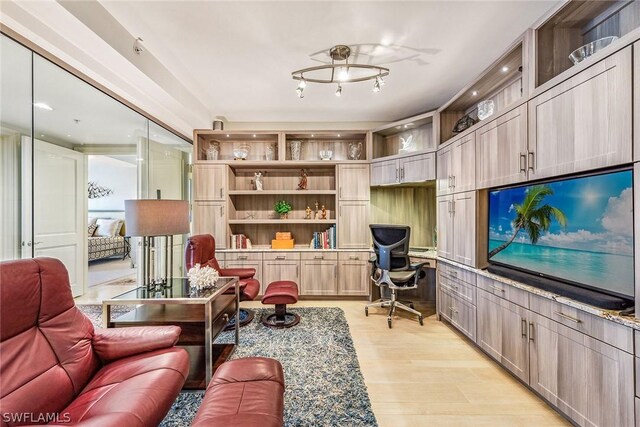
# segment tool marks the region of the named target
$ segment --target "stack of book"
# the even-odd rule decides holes
[[[314,232],[313,237],[311,244],[311,247],[315,249],[336,249],[336,226],[334,225],[328,229],[324,231],[320,232]]]
[[[243,234],[232,234],[230,238],[230,243],[231,249],[251,249],[251,241]]]

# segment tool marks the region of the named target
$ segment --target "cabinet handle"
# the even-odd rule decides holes
[[[527,322],[525,318],[522,318],[521,321],[521,331],[522,337],[526,338],[527,336]]]
[[[224,197],[223,196],[223,188],[220,188],[220,198]]]
[[[447,204],[448,202],[448,213],[452,213],[452,201],[448,201]]]
[[[223,316],[223,321],[226,323],[228,323],[229,319],[229,315],[226,313],[224,313]]]
[[[238,259],[241,260],[247,260],[248,258],[248,256],[244,255],[246,256],[238,256]]]
[[[454,175],[452,175],[452,188],[455,188],[456,186],[456,176]]]
[[[457,271],[451,271],[449,272],[450,274],[453,278],[457,278],[458,276]]]
[[[565,319],[573,322],[578,324],[583,322],[580,319],[567,315],[559,311],[556,311],[553,313]]]
[[[352,260],[359,260],[359,257],[357,256],[349,256],[349,259]]]
[[[499,291],[500,292],[505,293],[505,290],[500,288],[496,286],[489,286],[489,288],[495,291]]]
[[[286,256],[276,256],[276,258],[274,259],[279,260],[285,260],[286,258]]]
[[[396,182],[399,182],[399,168],[396,168]]]
[[[222,205],[220,208],[220,215],[223,216],[224,216],[224,208]]]
[[[323,255],[318,255],[320,256],[314,256],[314,259],[318,259],[322,260],[323,259]]]
[[[340,185],[339,193],[339,197],[342,198],[342,188]]]
[[[526,153],[522,152],[520,154],[520,172],[525,173],[526,171]]]
[[[334,278],[337,278],[337,265],[334,265]]]
[[[299,267],[300,266],[296,265],[296,278],[298,278],[299,274]]]
[[[453,200],[452,203],[452,214],[455,214],[455,200]]]
[[[452,177],[450,174],[448,177],[448,187],[451,188],[452,188]]]
[[[529,170],[534,171],[534,163],[535,153],[531,151],[529,151],[528,154],[528,168]]]
[[[404,180],[405,176],[405,169],[403,165],[401,172],[401,180]]]
[[[534,338],[534,325],[531,321],[529,324],[529,340],[533,342],[535,341]]]

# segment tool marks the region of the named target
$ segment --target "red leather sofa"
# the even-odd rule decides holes
[[[174,346],[180,334],[180,327],[170,326],[95,330],[89,319],[74,305],[66,269],[59,260],[48,258],[0,262],[0,423],[3,427],[18,424],[52,424],[108,427],[113,426],[157,426],[165,416],[184,384],[189,368],[188,353]]]
[[[191,427],[281,427],[283,423],[284,399],[284,376],[281,364],[277,360],[263,357],[249,357],[225,362],[217,369],[208,387],[201,405]]]
[[[224,269],[220,267],[215,257],[215,238],[209,234],[201,234],[189,237],[185,255],[185,263],[187,271],[197,264],[202,266],[210,266],[219,272],[220,276],[238,276],[240,280],[240,301],[250,300],[254,300],[260,291],[260,282],[254,278],[256,271],[254,268],[234,268]]]

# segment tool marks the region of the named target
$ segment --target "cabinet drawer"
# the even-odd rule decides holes
[[[342,261],[359,261],[368,262],[372,255],[368,252],[364,252],[360,251],[360,252],[355,251],[353,252],[338,252],[338,259]]]
[[[476,273],[465,269],[459,268],[450,264],[444,263],[441,262],[439,265],[441,270],[446,276],[459,283],[464,282],[475,287],[476,283]]]
[[[453,295],[451,295],[441,289],[439,294],[440,302],[441,316],[447,320],[461,332],[475,342],[476,338],[476,307],[460,299]]]
[[[627,327],[585,312],[536,295],[531,295],[530,302],[530,310],[540,314],[559,323],[572,329],[577,330],[591,337],[599,340],[629,353],[633,353],[633,330]]]
[[[288,260],[286,261],[295,260],[300,260],[300,252],[282,252],[263,252],[263,260],[267,261],[274,260],[281,261]]]
[[[482,289],[492,294],[500,297],[526,308],[529,308],[529,292],[522,290],[501,282],[479,275],[478,277],[477,284],[478,288]]]
[[[226,261],[262,261],[262,252],[247,252],[243,253],[233,252],[226,252],[225,257]],[[216,254],[216,256],[218,259],[220,254]]]
[[[439,273],[440,286],[442,290],[446,292],[463,300],[471,304],[476,305],[476,287],[468,284],[468,283],[461,281],[452,280],[452,279]]]
[[[335,252],[323,252],[317,251],[319,252],[302,252],[300,255],[302,260],[324,260],[329,261],[334,260],[334,261],[338,259],[338,254]]]

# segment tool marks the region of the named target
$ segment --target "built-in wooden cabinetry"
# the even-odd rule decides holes
[[[338,252],[338,295],[353,296],[364,296],[369,295],[370,270],[369,257],[369,252]]]
[[[338,257],[339,249],[366,250],[370,248],[369,224],[370,172],[368,157],[371,149],[371,133],[355,131],[281,132],[195,130],[194,135],[196,159],[193,168],[193,234],[208,233],[215,236],[217,249],[231,248],[231,235],[243,234],[251,240],[252,250],[236,250],[228,252],[224,265],[230,268],[244,266],[255,268],[263,290],[268,284],[276,280],[292,280],[299,284],[301,296],[365,296],[369,294],[368,281],[362,282],[369,268],[359,258],[356,262],[344,261],[344,272],[338,267],[342,264]],[[328,230],[332,226],[336,227],[336,250],[310,250],[313,233]],[[271,250],[271,242],[277,231],[290,231],[295,239],[295,249],[283,251]],[[286,219],[281,219],[272,208],[278,200],[286,200],[294,207]],[[356,280],[337,289],[339,273]],[[248,149],[246,160],[234,159],[239,149]],[[316,203],[319,210],[324,206],[327,218],[316,218]],[[321,160],[319,151],[331,151],[331,160]],[[257,190],[256,173],[261,174],[262,190]],[[303,174],[306,180],[306,190],[298,187]],[[300,154],[292,153],[292,146],[300,144]],[[311,218],[306,218],[307,206],[313,211]]]
[[[373,131],[373,157],[371,165],[371,186],[419,183],[434,180],[436,172],[436,160],[435,155],[436,143],[434,135],[433,120],[434,113],[430,112],[401,121],[395,122]]]
[[[438,245],[438,256],[449,259],[471,266],[475,266],[476,260],[476,192],[472,191],[470,192],[460,193],[437,197]]]
[[[595,64],[584,71],[529,101],[529,145],[528,161],[529,179],[535,179],[566,174],[632,162],[632,46],[621,51]]]
[[[527,176],[527,107],[526,103],[488,122],[475,132],[477,141],[476,152],[476,164],[477,188],[480,189],[516,183],[526,180]]]
[[[466,335],[497,362],[529,386],[579,426],[635,426],[634,409],[635,394],[634,389],[634,347],[633,330],[628,327],[563,304],[487,276],[483,273],[441,261],[438,265],[439,296],[438,311],[441,317]],[[464,320],[473,312],[474,320]],[[476,335],[471,334],[472,327],[476,328]],[[474,300],[477,304],[471,309]]]
[[[475,134],[471,133],[454,140],[438,151],[437,156],[437,186],[439,195],[450,194],[473,190],[475,189],[476,169],[475,161],[476,153],[476,145]]]

